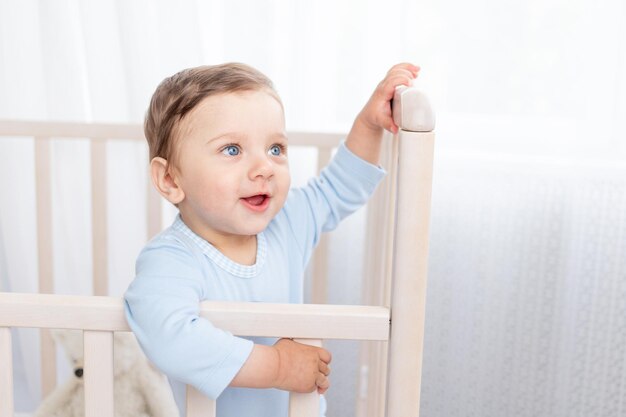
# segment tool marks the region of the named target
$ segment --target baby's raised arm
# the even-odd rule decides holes
[[[370,98],[355,120],[346,140],[346,146],[355,154],[361,158],[375,165],[379,163],[379,159],[383,129],[396,133],[398,129],[393,120],[391,109],[391,101],[394,96],[396,87],[403,85],[410,86],[412,82],[417,76],[420,68],[410,63],[402,63],[394,66],[389,70],[386,76],[378,85]]]
[[[304,393],[312,392],[317,389],[318,393],[323,394],[328,388],[330,384],[328,378],[330,371],[331,354],[326,349],[301,344],[289,339],[282,339],[272,346],[268,346],[256,344],[246,362],[232,381],[230,385],[234,387],[263,388],[276,388],[288,391]]]

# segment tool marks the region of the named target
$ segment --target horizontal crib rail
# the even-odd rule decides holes
[[[0,135],[11,137],[44,137],[49,138],[53,137],[66,138],[116,139],[137,140],[144,140],[143,127],[139,124],[118,124],[96,123],[65,122],[14,120],[0,120]]]
[[[123,140],[144,141],[143,126],[139,124],[64,122],[27,121],[13,120],[0,120],[0,137],[55,138],[78,138],[96,140]],[[335,148],[345,136],[344,134],[315,132],[296,132],[287,132],[290,146],[310,146],[320,148]]]
[[[308,304],[279,304],[205,301],[201,303],[200,315],[208,319],[216,326],[240,336],[254,336],[317,339],[370,340],[385,341],[389,339],[390,327],[390,312],[388,308],[375,306],[322,305]],[[76,329],[98,331],[130,331],[125,318],[123,299],[115,297],[60,295],[20,293],[0,293],[0,327],[20,327]]]

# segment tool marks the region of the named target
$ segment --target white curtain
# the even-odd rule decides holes
[[[346,131],[374,87],[393,63],[409,60],[423,67],[418,84],[430,94],[437,112],[437,147],[422,412],[430,416],[517,416],[622,415],[626,393],[626,317],[624,310],[626,291],[626,5],[623,0],[433,1],[158,1],[0,0],[0,119],[124,122],[140,123],[152,91],[161,79],[185,67],[229,61],[247,62],[272,77],[285,104],[288,130]],[[81,141],[55,140],[53,147],[53,194],[56,291],[89,295],[91,270],[88,147]],[[36,292],[33,140],[17,138],[0,140],[0,268],[2,291]],[[134,259],[143,242],[142,205],[137,196],[145,181],[146,158],[143,145],[109,144],[110,294],[121,295],[132,276]],[[350,219],[331,243],[337,261],[331,266],[330,302],[359,303],[360,281],[345,281],[345,276],[359,276],[359,265],[345,266],[343,250],[362,235],[363,212]],[[36,334],[22,331],[16,339],[16,409],[31,411],[39,400]],[[336,347],[333,387],[329,393],[329,416],[353,416],[356,366],[354,345],[338,343]],[[314,162],[306,152],[299,154],[307,168],[294,170],[297,184],[313,171]]]

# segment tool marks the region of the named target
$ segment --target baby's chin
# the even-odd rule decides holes
[[[271,219],[267,221],[257,221],[251,224],[242,225],[235,230],[233,234],[236,234],[242,236],[254,236],[266,230],[270,223],[271,223]]]

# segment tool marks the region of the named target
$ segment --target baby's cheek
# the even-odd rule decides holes
[[[216,186],[208,187],[207,188],[204,193],[202,204],[202,210],[207,214],[214,216],[223,216],[227,212],[232,210],[233,201],[237,199],[234,194],[233,188]]]
[[[277,194],[276,193],[274,197],[276,200],[276,213],[281,210],[284,205],[285,204],[288,193],[289,187],[289,183],[287,183],[285,187]]]
[[[221,202],[227,200],[237,200],[240,196],[239,191],[241,187],[239,184],[233,183],[226,183],[222,182],[218,183],[212,185],[210,191],[210,198],[213,203]]]
[[[286,165],[281,165],[276,168],[275,175],[276,180],[279,187],[282,191],[288,190],[290,186],[291,182],[291,177],[289,168],[288,164],[284,164]]]

